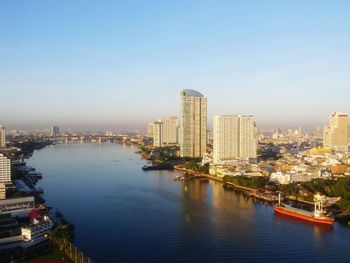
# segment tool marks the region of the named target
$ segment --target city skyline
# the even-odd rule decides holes
[[[288,3],[265,2],[243,3],[223,1],[218,5],[209,1],[178,1],[173,3],[153,2],[118,3],[106,1],[104,5],[81,2],[20,3],[16,1],[3,1],[0,5],[0,14],[1,34],[0,87],[2,96],[8,99],[1,102],[0,123],[10,129],[44,128],[56,125],[64,129],[135,129],[144,130],[145,125],[158,116],[179,116],[179,105],[178,92],[182,89],[193,89],[205,94],[208,99],[208,126],[212,127],[212,116],[228,114],[253,114],[257,119],[257,126],[262,129],[277,127],[301,127],[311,130],[318,126],[322,127],[328,123],[328,117],[330,112],[350,112],[347,100],[350,94],[349,79],[350,57],[349,16],[350,2],[338,0],[336,4],[323,1],[295,1]]]

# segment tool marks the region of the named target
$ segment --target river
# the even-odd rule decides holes
[[[350,228],[335,223],[333,228],[326,228],[281,217],[274,215],[272,207],[246,198],[241,194],[223,189],[221,183],[196,180],[183,182],[175,182],[171,179],[180,172],[162,171],[141,171],[144,161],[134,152],[138,149],[117,144],[99,144],[60,144],[47,147],[34,153],[27,163],[42,173],[44,178],[37,184],[45,190],[44,196],[49,206],[59,209],[66,218],[75,225],[75,244],[95,261],[99,263],[116,262],[316,262],[350,262]]]

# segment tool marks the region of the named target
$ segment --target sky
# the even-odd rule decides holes
[[[302,127],[309,129],[327,124],[331,112],[337,111],[350,112],[350,1],[294,0],[287,1],[249,0],[245,1],[203,0],[132,0],[128,1],[82,0],[0,0],[0,123],[10,129],[38,129],[55,125],[68,129],[146,129],[146,124],[160,117],[179,115],[179,94],[181,89],[195,89],[207,97],[209,129],[214,115],[239,113],[255,115],[258,128],[265,129],[276,127]]]

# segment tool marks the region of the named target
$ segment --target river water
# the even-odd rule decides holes
[[[27,163],[43,173],[44,178],[37,184],[45,190],[44,196],[48,205],[59,209],[67,219],[75,225],[76,229],[74,243],[95,261],[100,263],[111,262],[331,262],[350,262],[350,228],[335,223],[334,228],[326,228],[281,217],[274,215],[272,207],[246,198],[241,194],[223,189],[222,184],[197,180],[182,182],[175,182],[171,179],[180,172],[160,171],[141,171],[144,161],[134,152],[138,149],[121,145],[120,144],[61,144],[47,147],[34,153]]]

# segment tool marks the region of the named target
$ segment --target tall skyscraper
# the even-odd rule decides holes
[[[239,153],[241,158],[256,158],[257,150],[257,142],[258,132],[256,127],[255,122],[254,116],[248,115],[243,115],[245,116],[240,116],[240,125],[239,129],[240,143]]]
[[[0,183],[7,183],[11,182],[11,166],[10,159],[5,156],[6,155],[0,154]]]
[[[178,121],[177,117],[171,117],[167,118],[162,118],[161,121],[163,124],[163,143],[166,144],[177,144],[178,142]]]
[[[189,89],[185,89],[180,92],[180,117],[179,121],[180,129],[180,153],[181,157],[201,158],[206,151],[207,139],[206,141],[207,121],[207,100],[202,94],[197,91]]]
[[[56,136],[60,135],[60,131],[59,127],[55,126],[52,126],[51,129],[51,136]]]
[[[325,147],[328,147],[338,151],[347,151],[348,149],[348,141],[349,143],[348,132],[349,127],[348,118],[348,114],[346,113],[336,112],[331,114],[330,119],[330,125],[324,127],[324,138],[323,142]]]
[[[6,132],[5,127],[4,127],[0,125],[0,147],[2,148],[6,147]]]
[[[238,159],[243,159],[247,160],[256,158],[257,150],[257,130],[255,124],[254,116],[234,115],[214,116],[214,125],[213,132],[214,136],[213,145],[213,160],[214,164],[227,164]]]
[[[156,147],[162,147],[163,145],[163,123],[161,121],[157,121],[153,123],[153,146]]]

